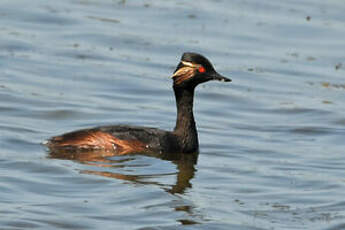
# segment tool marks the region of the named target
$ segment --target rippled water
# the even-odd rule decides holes
[[[80,0],[42,1],[2,0],[0,7],[0,229],[237,229],[345,229],[345,143],[345,53],[345,6],[342,0],[264,1],[232,1],[218,0],[188,1],[160,1]],[[219,72],[233,80],[231,84],[211,83],[198,87],[195,105],[195,114],[198,126],[201,151],[198,157],[185,156],[180,159],[160,159],[141,155],[113,157],[98,161],[76,161],[52,158],[41,143],[50,137],[72,130],[100,125],[122,123],[172,129],[175,121],[175,107],[170,77],[183,51],[197,51],[210,58]]]

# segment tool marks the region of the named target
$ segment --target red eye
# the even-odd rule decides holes
[[[206,72],[206,69],[202,66],[201,65],[198,69],[199,72],[202,73]]]

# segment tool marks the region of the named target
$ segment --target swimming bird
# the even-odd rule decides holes
[[[136,153],[194,153],[199,151],[199,144],[197,130],[193,112],[194,89],[200,84],[213,80],[225,82],[230,82],[230,79],[217,73],[210,61],[202,55],[197,53],[187,52],[182,55],[176,69],[171,77],[173,81],[173,88],[176,100],[177,112],[176,124],[174,130],[170,131],[147,127],[122,125],[104,126],[74,131],[49,139],[46,145],[53,151],[59,150],[70,151],[95,151],[100,150],[108,152],[114,155],[120,155]]]

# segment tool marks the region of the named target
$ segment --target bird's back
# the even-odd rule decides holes
[[[138,126],[116,125],[118,126],[104,126],[88,129],[84,129],[67,133],[60,136],[57,136],[50,139],[47,144],[52,149],[65,149],[78,151],[87,150],[102,150],[114,152],[116,155],[120,155],[132,153],[157,152],[161,152],[176,151],[176,147],[177,141],[175,135],[171,132],[166,131],[155,128],[150,128]]]

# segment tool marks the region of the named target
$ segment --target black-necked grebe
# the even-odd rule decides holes
[[[168,131],[152,128],[133,126],[118,125],[114,126],[105,126],[80,130],[53,137],[47,142],[47,146],[52,150],[66,150],[77,151],[88,150],[86,151],[101,150],[111,152],[115,155],[121,155],[133,153],[143,153],[147,152],[164,153],[190,153],[197,152],[199,148],[197,131],[193,113],[193,100],[195,87],[200,84],[212,80],[217,80],[227,82],[232,80],[217,73],[208,59],[198,53],[183,53],[181,60],[172,76],[177,108],[177,114],[176,125],[173,131]]]

